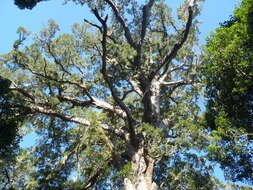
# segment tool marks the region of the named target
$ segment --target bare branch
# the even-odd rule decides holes
[[[97,24],[93,23],[86,19],[84,19],[84,23],[85,22],[91,25],[92,26],[94,26],[96,28],[102,33],[102,27],[98,26]],[[107,37],[115,43],[117,43],[117,42],[111,35],[107,35]]]
[[[122,98],[121,96],[121,101],[124,101],[125,99],[130,93],[135,92],[133,89],[129,90],[124,92]]]
[[[95,28],[99,29],[99,30],[102,34],[102,28],[96,24],[89,21],[90,20],[84,19],[84,22],[88,23],[90,25],[95,27]]]
[[[75,98],[73,98],[69,96],[63,96],[61,95],[57,97],[62,101],[67,101],[72,103],[73,105],[86,107],[89,106],[95,106],[97,108],[103,109],[103,110],[111,112],[116,114],[122,118],[125,119],[126,117],[126,113],[122,110],[118,108],[116,108],[112,105],[104,101],[100,100],[93,96],[91,96],[91,100],[86,101],[82,101]]]
[[[186,63],[183,63],[179,65],[171,68],[169,69],[169,66],[167,66],[168,68],[165,68],[163,72],[159,77],[159,81],[162,82],[163,82],[168,74],[181,69],[185,66],[186,66]]]
[[[171,26],[172,26],[177,33],[180,34],[179,30],[173,21],[170,21]]]
[[[193,83],[193,80],[180,80],[176,81],[166,82],[161,82],[162,85],[173,86],[184,85]]]
[[[69,116],[61,113],[58,112],[60,111],[55,111],[51,109],[42,107],[43,106],[35,105],[36,104],[30,106],[30,107],[33,112],[38,113],[44,114],[50,116],[54,116],[59,118],[63,120],[64,121],[68,122],[72,122],[87,126],[89,126],[91,124],[90,121],[87,120],[83,118],[73,116]]]
[[[35,71],[28,67],[30,66],[26,65],[22,65],[27,69],[31,72],[31,73],[35,75],[46,79],[49,80],[60,83],[61,84],[70,84],[75,86],[83,90],[86,94],[86,95],[90,97],[89,92],[88,94],[88,90],[85,84],[83,84],[76,82],[68,80],[64,80],[62,79],[60,80],[49,75],[47,75],[47,73],[45,69],[46,69],[46,61],[45,63],[44,70],[44,74]]]

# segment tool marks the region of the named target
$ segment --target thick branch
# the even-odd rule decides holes
[[[36,113],[39,113],[44,114],[50,116],[54,116],[59,118],[63,120],[64,121],[68,122],[72,122],[83,125],[88,126],[92,125],[91,124],[90,121],[86,120],[86,119],[74,116],[69,116],[55,111],[51,109],[45,108],[41,106],[36,105],[32,105],[31,108],[32,111]],[[127,137],[127,133],[122,129],[116,129],[105,124],[100,124],[100,127],[105,130],[109,132],[111,132],[115,133],[115,134],[125,138]]]
[[[149,76],[149,80],[152,80],[157,74],[163,66],[172,61],[176,56],[178,52],[182,47],[183,45],[186,41],[188,37],[192,23],[193,17],[193,9],[194,1],[191,0],[190,4],[188,8],[188,15],[189,13],[188,19],[186,24],[185,29],[183,32],[183,34],[181,40],[177,43],[174,46],[170,52],[163,58],[155,69],[151,72]]]
[[[177,87],[179,85],[190,84],[194,81],[192,80],[180,80],[178,81],[165,82],[161,82],[162,85],[172,86],[176,85]]]
[[[50,116],[54,116],[59,118],[63,120],[64,121],[68,122],[72,122],[83,125],[88,126],[91,124],[90,121],[87,120],[83,118],[73,116],[69,116],[61,113],[58,112],[60,111],[55,111],[51,109],[45,108],[41,106],[37,105],[31,105],[30,107],[33,112],[35,113],[39,113],[44,114]]]
[[[66,115],[57,111],[48,108],[44,108],[44,107],[38,105],[34,96],[33,96],[23,89],[18,87],[12,81],[12,85],[16,87],[12,87],[9,89],[14,90],[20,92],[22,95],[31,100],[32,104],[33,105],[29,106],[31,113],[38,113],[50,116],[54,116],[59,118],[67,122],[72,122],[88,126],[92,123],[89,121],[83,118],[72,116]],[[86,105],[84,106],[90,105],[88,104],[94,105],[99,108],[101,108],[117,114],[123,118],[127,118],[125,112],[120,109],[114,108],[113,106],[106,102],[99,100],[94,97],[92,97],[92,101],[84,101],[84,102],[74,99],[70,97],[64,97],[64,100],[69,101],[70,101],[75,104],[81,105],[82,106]],[[124,130],[115,128],[106,124],[105,124],[100,123],[100,127],[109,132],[111,132],[125,139],[125,140],[128,139],[128,133]]]
[[[151,9],[153,5],[155,0],[149,0],[147,4],[146,5],[145,4],[143,8],[142,23],[141,38],[141,45],[145,37],[148,24],[149,24],[149,21]]]
[[[129,127],[129,132],[131,137],[133,141],[134,144],[135,142],[135,135],[134,124],[134,120],[132,116],[131,112],[129,109],[122,100],[118,97],[117,92],[114,86],[112,81],[108,75],[107,72],[107,24],[106,24],[108,16],[104,19],[99,15],[97,10],[95,9],[94,8],[93,12],[102,25],[103,29],[103,31],[102,35],[103,35],[101,43],[102,43],[102,67],[101,72],[105,81],[107,84],[109,88],[111,93],[114,100],[123,111],[125,112],[127,119]]]
[[[141,97],[143,96],[143,92],[142,91],[135,80],[131,79],[130,78],[129,82],[132,87],[137,94]]]
[[[132,38],[130,31],[127,24],[126,23],[124,19],[120,14],[119,10],[115,4],[112,0],[105,0],[109,5],[112,9],[119,23],[120,23],[124,30],[125,34],[125,36],[129,44],[135,49],[136,49],[136,45]]]
[[[108,103],[98,99],[94,97],[92,97],[93,102],[92,103],[98,108],[103,108],[101,109],[107,110],[111,112],[115,113],[123,118],[126,118],[127,115],[126,114],[122,109],[115,108],[114,106]]]
[[[120,109],[116,108],[112,105],[104,101],[100,100],[95,97],[91,96],[91,100],[86,101],[82,101],[75,98],[73,98],[69,96],[59,96],[58,98],[61,100],[71,102],[73,105],[86,107],[87,106],[95,106],[97,108],[103,109],[103,110],[111,112],[116,114],[122,118],[125,119],[126,117],[126,115],[124,111]]]

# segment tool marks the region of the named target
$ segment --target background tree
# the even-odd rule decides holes
[[[216,153],[211,156],[217,161],[221,161],[221,167],[224,169],[228,179],[237,180],[241,180],[252,184],[253,180],[252,175],[253,174],[252,167],[252,146],[253,118],[253,77],[253,26],[252,22],[253,14],[253,2],[249,0],[244,0],[240,7],[236,8],[234,12],[234,16],[229,20],[225,22],[211,34],[207,41],[205,49],[205,63],[204,74],[207,87],[206,90],[208,102],[206,116],[207,125],[213,130],[213,134],[216,138],[215,143],[210,149]]]
[[[12,172],[13,166],[16,160],[16,156],[18,155],[19,151],[19,144],[21,136],[19,129],[24,120],[24,118],[28,111],[28,109],[23,108],[22,102],[22,98],[19,94],[15,93],[10,90],[11,81],[5,79],[0,76],[0,176],[1,186],[0,184],[1,189],[7,188],[12,182]]]

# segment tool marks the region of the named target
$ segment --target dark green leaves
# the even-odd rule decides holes
[[[207,40],[204,59],[205,60],[204,71],[203,73],[206,84],[207,108],[205,115],[205,119],[208,127],[212,130],[212,141],[210,146],[208,147],[209,155],[212,161],[216,161],[220,163],[225,172],[226,178],[235,181],[241,181],[253,184],[253,172],[252,168],[253,164],[252,160],[253,156],[252,143],[253,121],[253,54],[252,47],[253,43],[252,22],[252,11],[253,1],[248,0],[244,0],[239,8],[235,10],[234,15],[231,19],[223,23]]]

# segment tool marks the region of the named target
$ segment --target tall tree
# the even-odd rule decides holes
[[[34,125],[36,133],[42,137],[35,148],[30,150],[30,154],[24,153],[20,159],[23,165],[16,170],[23,174],[15,184],[17,188],[38,189],[115,189],[138,190],[175,189],[215,189],[222,188],[222,184],[213,177],[212,166],[207,160],[206,154],[201,150],[209,150],[213,153],[214,147],[207,130],[201,127],[198,115],[197,97],[199,89],[197,72],[198,66],[198,60],[194,49],[197,45],[197,36],[198,32],[196,16],[199,12],[198,1],[187,0],[178,8],[178,18],[174,19],[171,10],[165,1],[146,0],[148,1],[102,0],[93,1],[73,0],[79,4],[87,4],[97,21],[84,19],[85,25],[74,24],[72,34],[65,34],[57,35],[58,25],[50,21],[47,27],[34,37],[34,42],[26,46],[25,41],[29,34],[23,27],[18,30],[19,38],[14,44],[13,51],[3,57],[1,75],[12,81],[11,90],[21,94],[25,100],[25,106],[30,108],[32,118],[28,121]],[[31,0],[25,7],[32,8],[36,2]],[[28,172],[24,172],[23,167],[27,164],[31,168]]]
[[[68,130],[72,145],[65,149],[59,162],[59,170],[72,162],[77,162],[78,173],[85,182],[82,189],[86,189],[96,184],[109,182],[105,178],[118,174],[115,182],[119,188],[122,184],[127,190],[142,189],[153,190],[160,186],[173,188],[172,184],[163,184],[159,177],[154,181],[154,172],[162,166],[169,169],[181,164],[182,168],[191,167],[190,175],[196,175],[196,180],[211,177],[201,171],[206,165],[194,164],[195,158],[189,151],[194,148],[199,149],[201,145],[189,143],[204,140],[200,137],[201,130],[196,127],[198,109],[195,103],[197,86],[195,86],[197,65],[193,49],[197,44],[196,36],[198,32],[195,18],[199,12],[197,2],[193,0],[185,1],[178,11],[178,19],[173,19],[170,9],[164,1],[156,1],[150,0],[140,5],[136,0],[131,2],[107,0],[103,1],[75,1],[80,4],[87,3],[98,22],[84,20],[86,24],[82,26],[76,24],[73,29],[73,34],[63,34],[56,38],[56,32],[60,29],[53,21],[49,22],[49,26],[36,36],[32,45],[22,48],[21,46],[28,34],[24,28],[19,29],[20,39],[15,42],[13,51],[4,57],[1,73],[12,81],[12,90],[22,94],[35,119],[45,122],[47,117],[55,117],[69,123]],[[172,171],[164,178],[173,178],[172,172],[181,177],[185,187],[198,185],[201,183],[193,183],[187,178],[183,179],[183,171]],[[186,159],[194,159],[193,163],[188,163]]]
[[[214,160],[221,161],[222,166],[225,170],[228,178],[235,180],[240,180],[252,183],[253,179],[252,176],[253,172],[252,168],[253,164],[252,159],[253,152],[252,147],[253,117],[253,50],[253,25],[252,21],[253,15],[253,1],[247,0],[243,0],[241,6],[235,9],[233,17],[229,20],[221,24],[221,25],[207,40],[205,51],[205,63],[204,74],[207,87],[207,100],[208,98],[206,118],[207,124],[213,131],[217,144],[211,148],[215,153]]]

